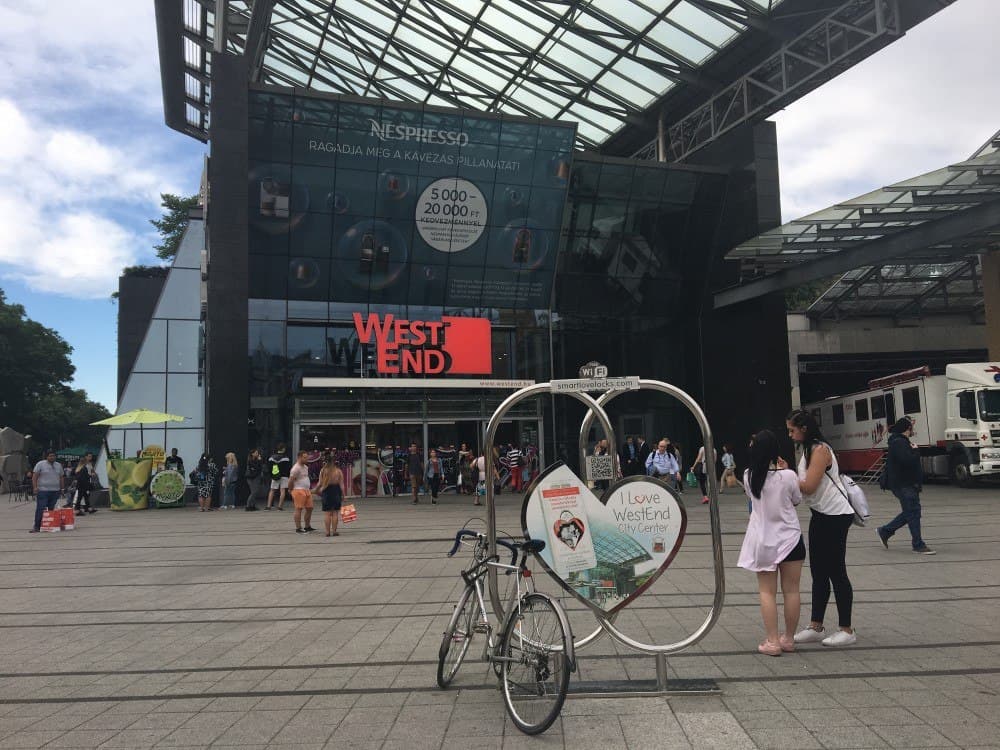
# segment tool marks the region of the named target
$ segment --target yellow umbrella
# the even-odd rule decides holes
[[[187,417],[144,409],[137,409],[128,412],[91,423],[92,426],[118,426],[136,424],[140,424],[140,441],[144,442],[142,431],[142,425],[148,423],[183,422]],[[123,437],[123,446],[122,453],[125,454]]]

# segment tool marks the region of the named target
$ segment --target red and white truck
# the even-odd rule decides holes
[[[932,375],[926,366],[869,381],[869,390],[803,405],[818,418],[822,431],[835,451],[841,468],[853,473],[876,472],[881,466],[887,446],[888,428],[903,415],[912,418],[915,428],[912,440],[920,449],[925,475],[946,476],[964,487],[977,478],[1000,475],[1000,363],[948,364],[944,375]]]

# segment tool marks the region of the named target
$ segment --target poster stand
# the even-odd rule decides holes
[[[714,579],[714,596],[709,612],[701,625],[683,639],[668,644],[647,644],[630,636],[615,625],[616,616],[627,607],[627,603],[613,613],[594,612],[597,623],[595,630],[574,642],[575,650],[580,651],[606,635],[628,648],[655,657],[656,680],[610,680],[570,683],[570,695],[591,697],[633,697],[675,694],[704,694],[720,692],[717,684],[711,679],[668,679],[666,655],[679,652],[699,642],[713,627],[721,614],[725,595],[725,581],[718,499],[718,481],[713,470],[707,473],[709,496],[709,513]],[[593,377],[534,384],[514,392],[499,405],[487,425],[485,439],[485,456],[492,456],[497,430],[508,412],[521,401],[545,394],[570,396],[589,408],[580,427],[579,442],[581,467],[585,464],[587,435],[596,418],[608,441],[608,454],[614,457],[618,456],[614,431],[604,407],[617,396],[636,390],[649,390],[662,393],[680,402],[693,416],[701,432],[707,466],[714,466],[716,457],[710,426],[700,406],[683,390],[661,381],[631,377]],[[496,510],[493,482],[486,482],[487,535],[490,555],[496,554]],[[491,568],[488,577],[488,590],[494,613],[501,619],[505,613],[495,569]],[[596,399],[589,394],[600,392]]]

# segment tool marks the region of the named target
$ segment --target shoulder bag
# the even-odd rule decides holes
[[[865,527],[870,516],[870,510],[866,495],[859,485],[849,476],[839,475],[843,488],[836,482],[827,469],[826,474],[837,489],[848,501],[854,513],[853,524],[860,527]]]

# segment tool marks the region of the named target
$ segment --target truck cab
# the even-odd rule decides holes
[[[947,391],[947,413],[944,445],[948,452],[951,476],[960,484],[965,485],[978,477],[1000,473],[1000,363],[966,363],[946,365]]]

